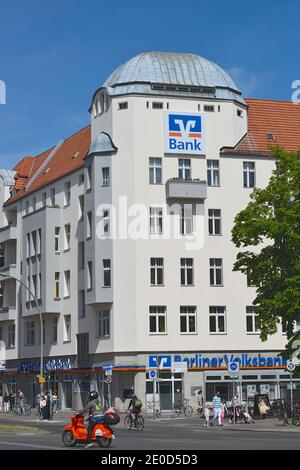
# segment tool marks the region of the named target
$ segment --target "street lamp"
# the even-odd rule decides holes
[[[41,311],[36,297],[28,287],[28,286],[21,281],[21,280],[10,275],[0,273],[1,278],[9,278],[14,280],[18,282],[29,292],[30,296],[34,299],[36,306],[40,319],[41,339],[40,363],[40,378],[43,378],[43,363],[44,359],[43,348],[43,340],[44,342],[43,333],[43,322],[42,313]],[[43,383],[40,379],[40,393],[42,396],[43,392]]]

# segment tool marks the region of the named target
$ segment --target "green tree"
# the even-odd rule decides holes
[[[232,232],[232,240],[237,247],[246,249],[238,253],[234,267],[234,271],[239,271],[247,275],[250,284],[256,287],[256,297],[253,304],[257,306],[261,332],[261,341],[267,340],[268,336],[276,333],[279,323],[283,323],[286,329],[288,343],[286,347],[286,355],[289,354],[292,342],[296,339],[300,339],[300,333],[294,333],[294,324],[296,320],[300,320],[300,152],[292,153],[285,152],[281,147],[272,150],[273,155],[276,159],[276,167],[265,189],[254,189],[250,197],[250,201],[246,208],[236,215]]]

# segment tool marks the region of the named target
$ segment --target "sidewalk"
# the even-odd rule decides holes
[[[262,420],[258,418],[255,423],[249,424],[232,424],[226,423],[223,428],[223,430],[248,431],[253,431],[258,432],[256,431],[267,432],[287,432],[300,433],[300,427],[285,424],[277,419],[273,418]]]

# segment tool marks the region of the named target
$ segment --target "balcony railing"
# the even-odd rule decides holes
[[[167,199],[179,199],[183,200],[190,199],[195,199],[202,200],[207,198],[207,182],[203,180],[196,179],[192,180],[176,179],[175,178],[167,181],[166,184],[166,195]]]
[[[6,226],[0,228],[0,243],[4,243],[5,241],[12,240],[16,240],[17,238],[17,228],[16,224],[10,224]]]

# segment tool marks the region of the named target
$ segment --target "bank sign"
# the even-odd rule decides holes
[[[197,353],[191,356],[187,356],[179,354],[169,355],[149,355],[149,368],[170,369],[173,362],[179,362],[186,361],[189,369],[197,368],[205,369],[214,368],[226,368],[229,362],[237,362],[240,367],[246,368],[257,367],[257,368],[264,367],[274,368],[279,367],[286,367],[286,361],[281,357],[277,355],[267,353],[263,354],[259,353],[255,354],[251,353],[231,354],[219,354],[208,356]]]
[[[166,112],[165,115],[165,153],[188,154],[205,154],[204,143],[203,115],[199,114],[180,113]]]

